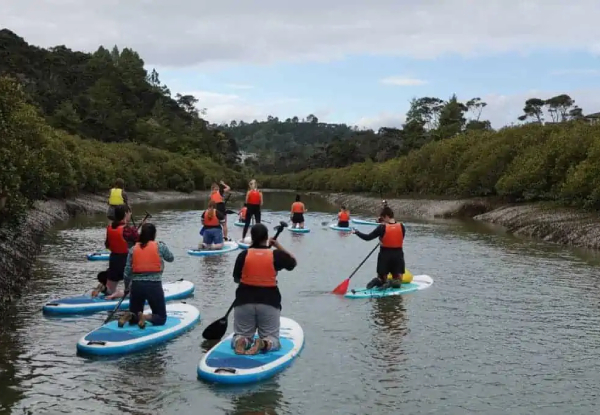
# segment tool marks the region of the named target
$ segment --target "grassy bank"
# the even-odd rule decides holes
[[[0,77],[0,135],[3,141],[0,150],[0,226],[18,221],[37,199],[72,197],[80,193],[92,193],[108,190],[117,176],[125,179],[127,190],[173,190],[188,192],[198,189],[206,189],[212,181],[224,179],[232,184],[241,182],[241,174],[226,168],[207,158],[194,158],[134,143],[108,143],[80,138],[50,127],[35,107],[26,102],[26,97],[18,83],[7,77]]]
[[[407,195],[434,195],[450,197],[479,197],[498,196],[510,201],[521,202],[552,200],[564,205],[591,208],[600,208],[600,125],[593,126],[583,122],[571,122],[563,124],[531,125],[507,128],[496,132],[486,131],[471,131],[446,140],[432,142],[402,157],[383,163],[366,162],[339,169],[312,170],[294,174],[260,177],[262,187],[343,192],[367,192],[384,193],[387,197]]]

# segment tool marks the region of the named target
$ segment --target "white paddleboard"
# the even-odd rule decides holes
[[[371,298],[393,296],[406,294],[425,289],[430,287],[433,283],[433,279],[427,275],[414,275],[411,283],[401,285],[401,288],[389,288],[385,289],[375,288],[370,289],[364,288],[349,290],[344,296],[347,298]]]
[[[188,254],[194,256],[203,256],[218,255],[226,253],[237,250],[239,247],[238,243],[232,241],[224,242],[224,246],[220,249],[216,250],[202,250],[194,249],[186,251]]]

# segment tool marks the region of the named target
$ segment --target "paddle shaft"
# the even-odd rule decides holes
[[[108,323],[116,312],[120,307],[122,303],[126,297],[129,293],[128,291],[125,291],[123,296],[119,301],[116,307],[115,308],[109,315],[105,320],[103,323],[104,324]]]
[[[378,248],[380,244],[378,243],[372,250],[365,258],[357,267],[348,278],[348,280],[350,280],[362,266],[375,251]]]

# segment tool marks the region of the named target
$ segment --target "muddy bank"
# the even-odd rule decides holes
[[[416,199],[387,199],[388,203],[398,216],[420,218],[467,218],[503,226],[510,232],[516,235],[532,237],[555,243],[595,249],[600,249],[600,216],[596,214],[572,209],[562,208],[543,203],[535,204],[509,205],[496,201],[484,199],[440,200]],[[349,209],[369,211],[375,214],[381,206],[381,199],[363,195],[321,194],[333,204],[345,204]]]
[[[44,235],[54,224],[80,214],[95,214],[107,212],[106,195],[83,195],[77,198],[66,200],[52,200],[37,202],[34,208],[29,211],[25,220],[19,228],[13,229],[0,228],[0,304],[11,301],[23,291],[24,286],[30,275],[35,258],[39,253]],[[163,192],[128,192],[129,199],[134,211],[137,203],[150,203],[204,198],[208,197],[208,192],[194,192],[189,194],[169,191]]]

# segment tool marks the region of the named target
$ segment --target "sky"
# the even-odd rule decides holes
[[[261,120],[270,115],[283,119],[295,116],[302,118],[314,113],[322,122],[344,123],[362,128],[401,127],[412,98],[431,96],[447,99],[455,93],[462,102],[478,96],[488,104],[481,116],[497,128],[516,122],[528,97],[545,98],[564,93],[569,94],[586,114],[600,112],[600,2],[596,0],[368,0],[307,0],[296,2],[281,0],[213,1],[169,0],[93,0],[2,0],[0,27],[10,29],[30,43],[44,47],[63,44],[75,50],[94,51],[100,46],[130,47],[140,53],[149,71],[154,67],[172,93],[191,94],[199,99],[198,107],[206,109],[206,119],[214,123]]]

